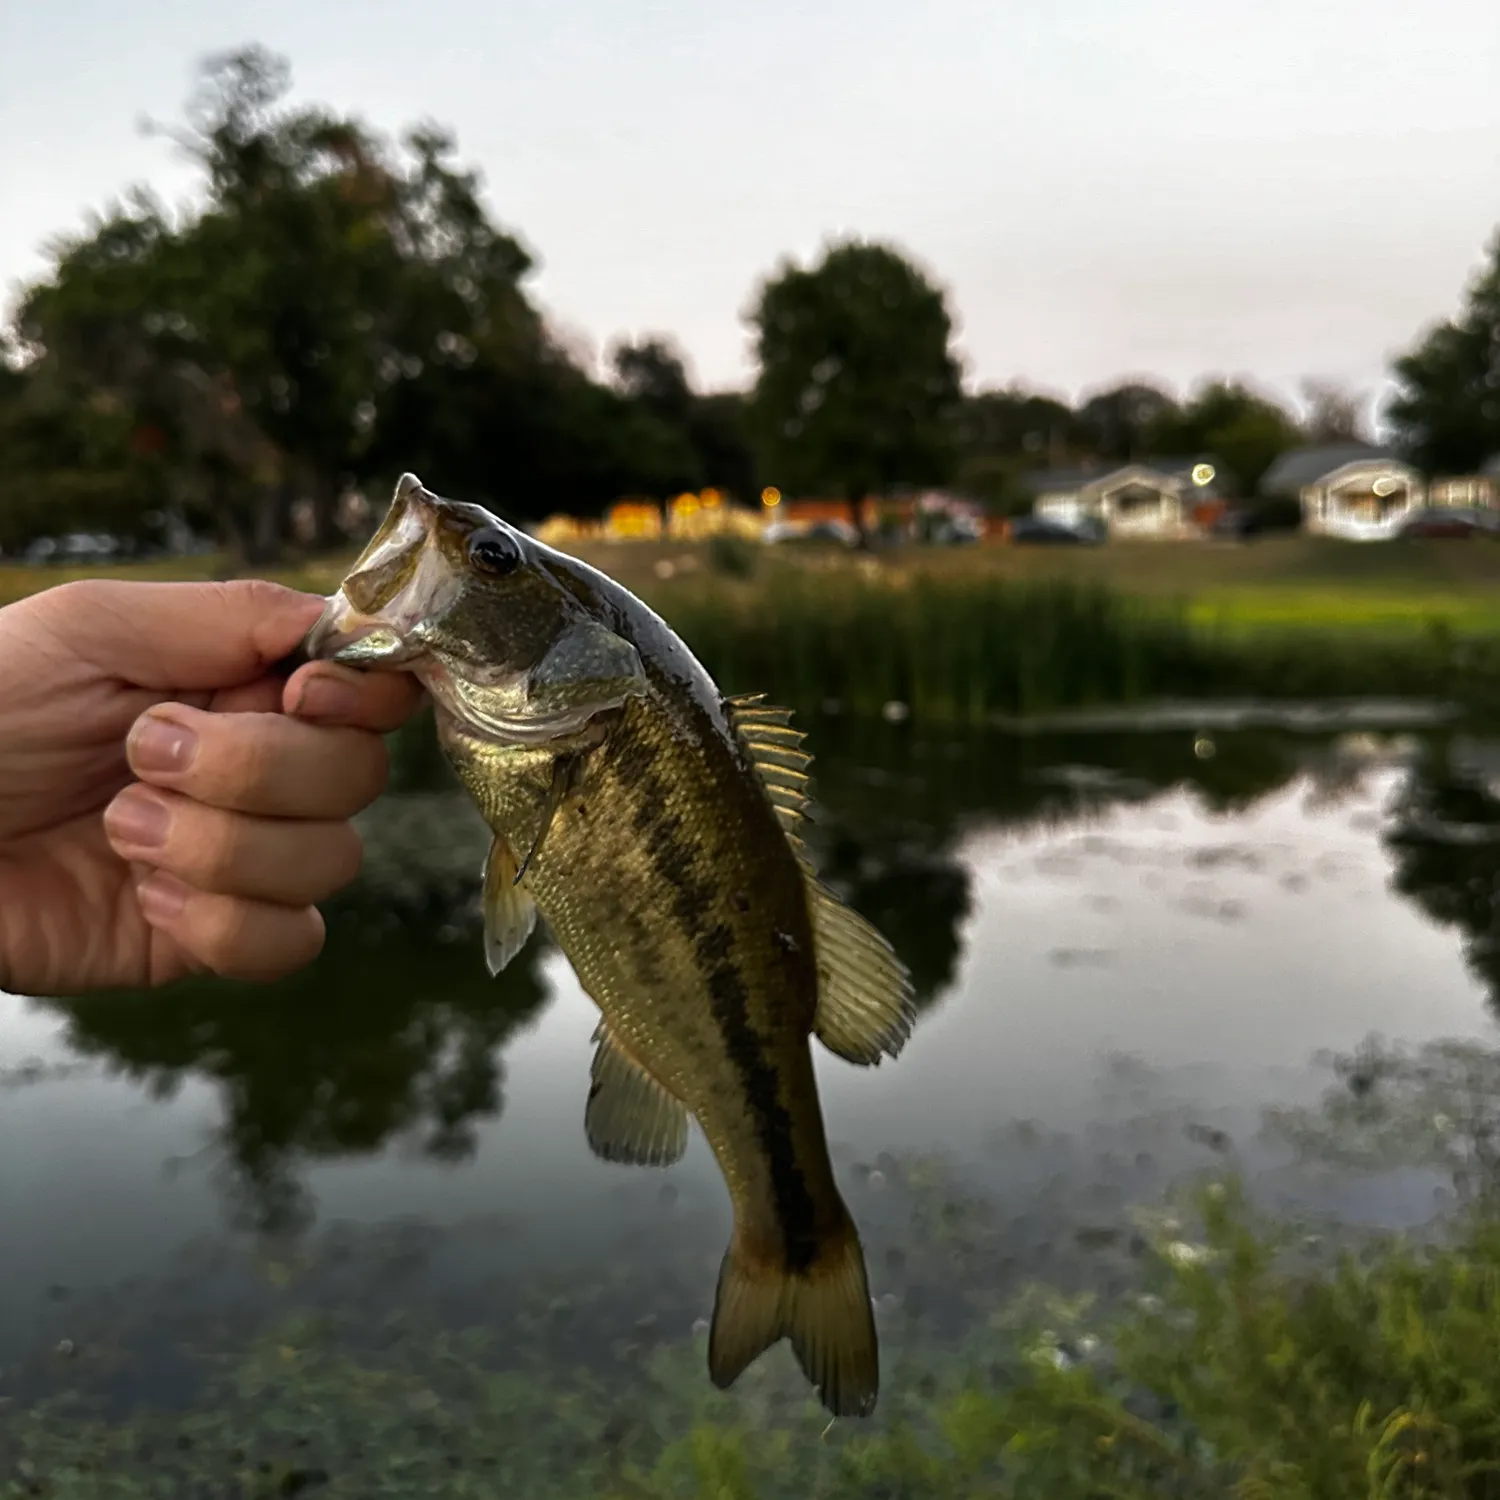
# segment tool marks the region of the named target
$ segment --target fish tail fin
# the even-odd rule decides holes
[[[780,1250],[764,1255],[738,1223],[721,1267],[709,1340],[709,1371],[715,1386],[727,1389],[759,1355],[783,1337],[790,1337],[798,1362],[828,1410],[836,1416],[867,1416],[874,1410],[879,1384],[878,1345],[861,1244],[853,1221],[845,1216],[840,1226],[823,1237],[806,1268],[790,1268]]]

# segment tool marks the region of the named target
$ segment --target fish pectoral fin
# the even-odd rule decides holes
[[[603,1023],[596,1033],[597,1046],[591,1070],[591,1086],[584,1120],[589,1147],[602,1160],[626,1164],[668,1166],[680,1160],[685,1153],[688,1136],[688,1114],[685,1106],[624,1052]]]
[[[493,839],[484,867],[482,902],[484,921],[484,948],[486,963],[491,975],[498,975],[520,951],[532,933],[536,920],[536,906],[529,893],[519,887],[516,860],[508,842],[497,834]]]
[[[897,1057],[911,1033],[917,1016],[911,975],[884,936],[809,872],[806,879],[819,981],[819,995],[813,1030],[826,1047],[842,1058],[861,1065],[878,1064],[883,1056]]]
[[[513,876],[517,885],[541,849],[558,810],[575,783],[581,756],[574,753],[555,756],[549,790],[540,817],[537,831],[530,848]]]

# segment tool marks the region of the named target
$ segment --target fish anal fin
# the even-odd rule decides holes
[[[819,997],[813,1030],[825,1046],[844,1059],[862,1065],[878,1064],[883,1056],[897,1057],[912,1032],[916,1018],[915,997],[910,974],[885,937],[806,870],[805,874],[819,978]]]
[[[803,1372],[816,1388],[823,1404],[834,1416],[869,1416],[875,1408],[879,1384],[878,1345],[862,1251],[855,1227],[846,1217],[841,1227],[824,1239],[810,1265],[801,1270],[790,1269],[781,1254],[757,1244],[738,1224],[721,1266],[710,1333],[708,1359],[711,1380],[721,1389],[729,1388],[760,1354],[783,1337],[789,1338]]]
[[[498,975],[522,949],[535,927],[536,908],[531,895],[517,884],[517,862],[508,842],[497,834],[493,840],[485,862],[482,891],[485,960],[491,976]]]
[[[597,1044],[591,1071],[591,1085],[585,1115],[585,1130],[591,1151],[602,1160],[625,1164],[667,1166],[678,1162],[685,1153],[688,1137],[687,1108],[628,1055],[603,1024],[596,1033]]]

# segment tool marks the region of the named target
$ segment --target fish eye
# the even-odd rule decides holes
[[[519,552],[513,540],[503,533],[491,527],[473,532],[467,544],[467,555],[469,560],[477,569],[491,576],[502,576],[514,570],[520,560]]]

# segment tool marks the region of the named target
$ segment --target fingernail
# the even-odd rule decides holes
[[[154,871],[137,885],[137,899],[143,913],[148,921],[154,923],[169,923],[182,913],[189,895],[189,888],[175,877],[160,871]]]
[[[166,772],[183,771],[190,765],[197,748],[197,735],[191,730],[177,723],[148,714],[137,722],[129,737],[128,746],[130,763],[139,771]]]
[[[170,810],[159,798],[144,790],[132,789],[125,792],[105,811],[104,820],[109,834],[118,841],[143,850],[157,847],[164,842],[170,822]]]
[[[310,719],[333,720],[350,720],[356,715],[359,707],[359,693],[353,684],[332,677],[315,676],[303,688],[295,710],[297,716]]]

